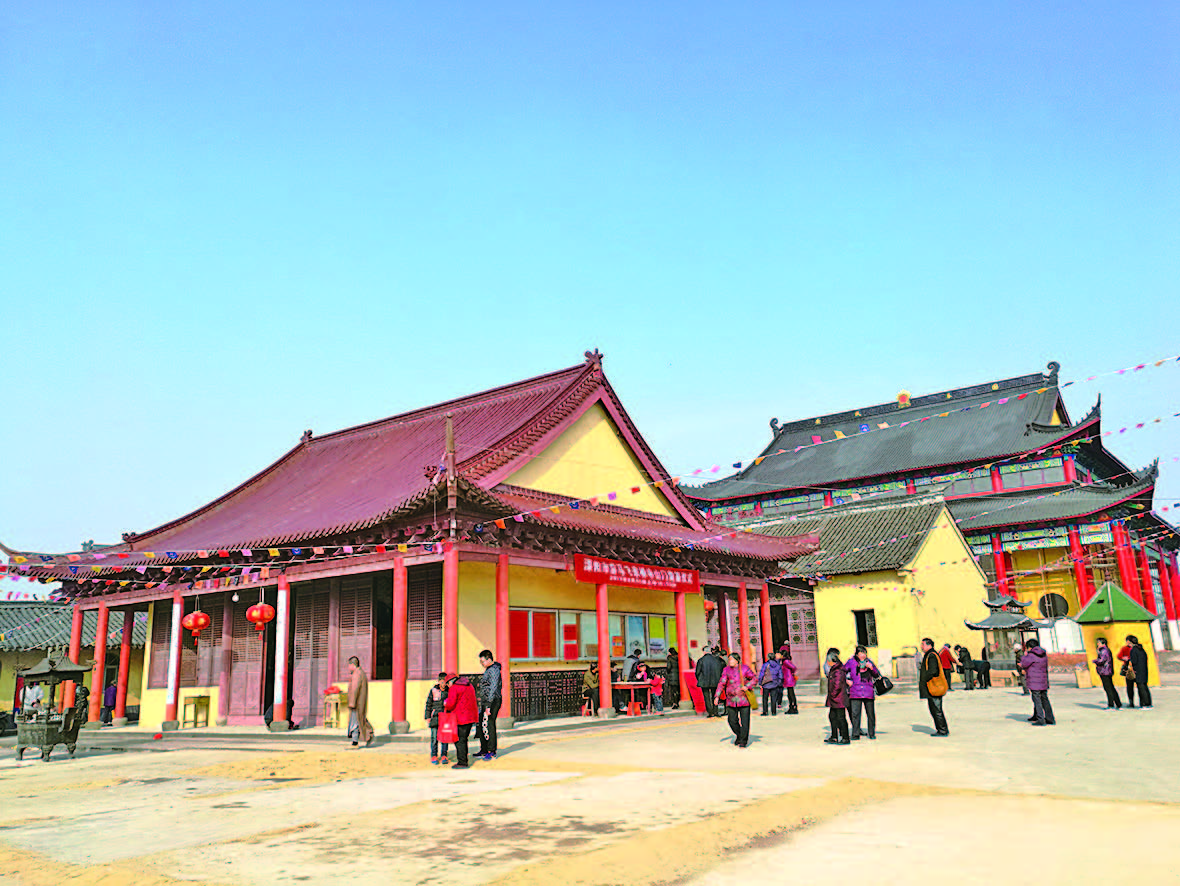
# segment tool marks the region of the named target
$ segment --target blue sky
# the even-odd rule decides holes
[[[5,330],[0,375],[9,402],[0,436],[0,540],[23,548],[57,550],[144,530],[209,501],[288,450],[306,427],[323,432],[576,363],[594,346],[641,429],[672,471],[747,458],[767,442],[771,415],[785,420],[1042,369],[1053,358],[1067,380],[1180,353],[1176,284],[1180,269],[1180,15],[1175,4],[643,4],[353,4],[347,11],[300,3],[55,4],[12,2],[0,9],[0,292]],[[1080,416],[1102,390],[1108,427],[1180,411],[1180,363],[1069,389],[1069,407]],[[1176,422],[1125,435],[1112,448],[1133,466],[1164,456],[1160,499],[1180,497]]]

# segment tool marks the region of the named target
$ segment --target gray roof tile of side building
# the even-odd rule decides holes
[[[24,651],[69,645],[72,621],[72,608],[69,604],[46,601],[20,601],[16,602],[0,602],[0,651]],[[93,647],[98,617],[97,610],[84,611],[82,647]],[[119,645],[123,622],[122,613],[112,611],[108,623],[108,647]],[[145,646],[147,638],[146,613],[138,613],[133,625],[132,645],[137,648]]]
[[[948,505],[962,532],[968,535],[998,527],[1092,517],[1102,519],[1101,515],[1152,490],[1158,474],[1158,465],[1154,464],[1134,475],[1133,482],[1121,486],[1108,483],[1079,484],[1059,490],[1037,490],[1022,494],[1000,495],[949,501]],[[1124,508],[1134,513],[1135,508]],[[1143,511],[1151,510],[1149,504]]]
[[[992,459],[1053,445],[1100,419],[1098,405],[1077,424],[1051,424],[1055,410],[1063,422],[1067,422],[1057,387],[1057,364],[1051,362],[1049,374],[1034,374],[915,398],[904,409],[895,402],[779,425],[772,420],[775,436],[761,454],[765,459],[730,476],[699,487],[684,487],[685,493],[698,502],[722,501],[865,478],[877,478],[928,467],[939,467]],[[814,446],[815,435],[825,442]]]
[[[820,550],[788,562],[785,570],[792,575],[834,575],[898,569],[911,562],[929,532],[934,526],[945,505],[941,496],[924,496],[864,505],[856,504],[835,507],[797,519],[765,527],[751,526],[758,532],[780,535],[819,534]]]

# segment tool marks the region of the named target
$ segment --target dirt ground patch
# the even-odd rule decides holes
[[[644,831],[612,845],[590,851],[554,857],[539,863],[523,865],[492,883],[503,886],[526,883],[535,886],[663,886],[683,882],[714,867],[721,858],[742,850],[765,847],[787,838],[792,834],[855,808],[902,796],[944,795],[947,789],[856,779],[844,779],[818,787],[767,798],[737,808],[723,815],[658,830]]]
[[[182,883],[191,886],[192,880],[180,880],[147,870],[139,864],[117,864],[98,867],[75,865],[50,859],[45,856],[25,850],[18,851],[0,845],[0,881],[10,876],[22,886],[177,886]],[[212,881],[204,880],[201,886],[219,886]]]
[[[281,781],[298,781],[306,783],[322,783],[378,776],[395,775],[403,772],[435,769],[425,755],[377,753],[358,751],[326,751],[309,750],[274,754],[261,753],[226,763],[189,769],[178,774],[185,776],[208,777],[277,783]]]

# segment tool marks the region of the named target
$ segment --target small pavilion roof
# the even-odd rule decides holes
[[[1022,610],[1030,605],[1030,602],[1021,602],[1010,596],[1003,595],[993,600],[982,600],[983,604],[990,609],[995,610],[1000,610],[1009,607],[1017,607]]]
[[[819,549],[786,563],[787,573],[794,575],[829,575],[859,573],[902,568],[912,560],[945,506],[941,497],[934,496],[861,505],[856,504],[833,507],[818,513],[759,529],[753,524],[757,531],[778,535],[815,535],[819,537]]]
[[[1142,510],[1150,510],[1150,498],[1158,473],[1158,464],[1154,464],[1134,474],[1128,485],[1116,485],[1109,483],[1079,484],[1050,492],[1043,490],[966,499],[953,500],[947,504],[963,532],[969,534],[998,527],[1095,517],[1119,506],[1135,507],[1130,504],[1135,498],[1146,497]]]
[[[773,441],[759,454],[765,458],[730,477],[687,490],[691,498],[704,503],[766,495],[778,491],[892,475],[920,469],[984,461],[1043,449],[1066,441],[1100,422],[1099,406],[1077,424],[1050,425],[1055,411],[1064,422],[1068,420],[1058,388],[1058,364],[1051,363],[1047,374],[1038,373],[914,398],[904,409],[896,401],[780,425],[772,419]],[[818,437],[825,443],[816,446],[812,437]]]
[[[977,622],[964,620],[965,625],[974,630],[1007,630],[1034,629],[1050,627],[1050,623],[1033,620],[1023,613],[998,610],[990,612],[984,619]]]
[[[1133,599],[1116,584],[1109,582],[1099,587],[1090,602],[1072,619],[1079,624],[1098,624],[1118,622],[1153,622],[1158,618]]]

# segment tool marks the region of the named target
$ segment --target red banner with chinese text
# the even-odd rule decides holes
[[[575,579],[580,582],[691,593],[700,593],[699,571],[695,570],[632,563],[575,553],[574,567]]]

